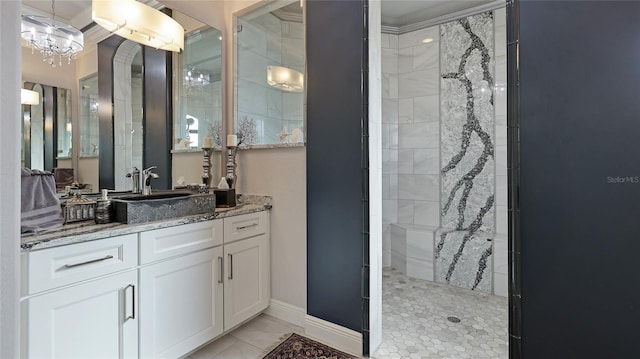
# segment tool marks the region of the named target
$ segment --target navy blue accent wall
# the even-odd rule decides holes
[[[362,321],[361,272],[363,253],[362,231],[363,227],[362,191],[363,179],[361,168],[362,149],[361,145],[362,97],[361,81],[362,27],[362,1],[343,1],[309,0],[306,4],[307,114],[307,311],[310,315],[362,333]]]
[[[522,263],[522,349],[524,358],[638,358],[640,346],[640,157],[640,1],[522,1],[520,5],[521,165],[520,199]]]
[[[159,50],[144,46],[143,50],[144,68],[144,89],[143,94],[144,100],[143,139],[143,160],[144,168],[155,165],[159,168],[154,171],[161,177],[152,180],[152,188],[161,189],[171,189],[172,179],[171,180],[172,170],[171,152],[172,146],[172,83],[171,79],[172,69],[172,55],[169,51]]]

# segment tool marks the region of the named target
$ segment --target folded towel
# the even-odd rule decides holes
[[[55,182],[52,173],[24,168],[21,171],[21,232],[36,232],[61,226],[64,221],[59,199],[56,194]]]

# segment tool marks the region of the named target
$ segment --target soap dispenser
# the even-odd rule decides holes
[[[112,210],[111,201],[108,197],[108,189],[102,189],[102,194],[101,198],[97,200],[96,204],[95,217],[95,222],[98,224],[103,224],[110,223],[112,219]]]

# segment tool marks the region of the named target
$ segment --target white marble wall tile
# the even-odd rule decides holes
[[[280,118],[283,116],[282,103],[282,92],[278,90],[270,87],[267,91],[267,116],[275,118]]]
[[[508,244],[506,235],[495,235],[493,241],[494,270],[495,273],[508,274]]]
[[[390,267],[391,265],[391,251],[389,250],[383,250],[382,253],[382,267],[385,268]]]
[[[302,23],[294,22],[290,22],[289,32],[289,36],[299,39],[303,39],[304,35],[304,28]]]
[[[282,53],[281,38],[273,33],[269,33],[267,36],[267,57],[271,60],[275,62],[274,65],[281,63],[282,59]]]
[[[389,124],[383,123],[381,126],[382,146],[383,149],[390,149],[389,130]]]
[[[494,273],[493,279],[494,283],[494,294],[498,296],[507,297],[508,297],[508,275],[506,274],[498,273]]]
[[[392,74],[388,74],[382,73],[382,95],[383,99],[387,98],[398,99],[398,75]]]
[[[507,176],[507,153],[506,146],[504,145],[502,146],[495,146],[495,175],[498,176]]]
[[[398,175],[398,198],[407,200],[438,201],[439,199],[439,176],[435,175]]]
[[[389,48],[398,49],[399,47],[399,36],[397,35],[389,35]]]
[[[391,229],[389,224],[383,224],[382,237],[382,266],[387,267],[391,265],[390,252],[391,248],[391,244],[390,240],[391,236]]]
[[[246,21],[240,19],[239,22],[242,26],[242,31],[238,34],[237,38],[238,44],[241,48],[252,51],[256,53],[266,55],[266,32],[262,29],[257,26],[250,23]]]
[[[398,150],[392,149],[387,149],[382,152],[382,160],[383,174],[398,174]]]
[[[508,208],[507,206],[499,205],[501,206],[496,206],[495,217],[496,215],[496,233],[503,234],[508,234]]]
[[[248,81],[239,78],[238,83],[238,111],[247,112],[264,116],[267,112],[267,87]]]
[[[418,174],[424,174],[439,175],[440,169],[439,149],[436,148],[432,149],[415,149],[413,152],[414,159],[413,166],[414,164],[413,173]]]
[[[401,272],[406,274],[407,264],[407,260],[406,256],[398,253],[392,250],[390,252],[390,257],[391,267],[395,268]],[[392,236],[392,243],[393,241],[393,234]]]
[[[433,262],[419,260],[414,258],[407,258],[406,269],[406,275],[410,277],[416,278],[429,281],[434,281],[434,273]]]
[[[399,139],[398,147],[401,149],[414,148],[412,149],[423,148],[439,148],[440,137],[439,134],[439,122],[422,122],[420,123],[400,124],[398,133]]]
[[[427,28],[399,35],[399,48],[404,48],[422,44],[424,39],[429,38],[433,39],[436,42],[439,38],[439,27],[437,26]]]
[[[407,228],[406,235],[407,256],[416,259],[433,263],[434,251],[434,232],[426,230],[410,228]]]
[[[272,14],[269,13],[262,16],[263,20],[263,24],[267,30],[268,31],[275,34],[276,35],[281,36],[282,29],[280,20]]]
[[[382,175],[382,198],[385,199],[391,199],[390,194],[390,177],[391,175],[385,174],[387,175]]]
[[[496,146],[506,146],[507,144],[507,135],[506,116],[497,116],[496,119]]]
[[[414,216],[414,201],[410,200],[398,200],[398,223],[405,224],[413,224]]]
[[[405,99],[398,99],[398,122],[403,123],[409,123],[413,122],[414,110],[414,98],[409,98]]]
[[[506,87],[507,80],[506,59],[506,55],[505,55],[495,57],[495,86],[496,90]]]
[[[251,51],[242,51],[242,53],[238,55],[239,68],[242,69],[238,74],[241,79],[265,86],[267,86],[267,77],[266,73],[267,65],[273,64],[273,61],[269,60],[264,56]]]
[[[412,46],[407,48],[399,49],[397,52],[398,59],[397,62],[398,66],[396,71],[401,74],[408,73],[413,71],[413,50]]]
[[[417,45],[413,47],[413,70],[416,71],[427,69],[437,68],[439,65],[439,44],[438,40],[433,42],[424,44]]]
[[[294,66],[292,65],[303,66],[304,64],[304,43],[303,39],[299,38],[286,38],[282,37],[282,63],[287,66]]]
[[[381,48],[384,49],[390,49],[390,43],[389,34],[382,34],[381,37]]]
[[[398,99],[394,98],[388,98],[382,97],[382,123],[398,123]]]
[[[433,226],[436,227],[440,225],[440,205],[438,201],[414,201],[414,224],[419,225]]]
[[[406,229],[402,227],[397,225],[392,224],[390,225],[391,231],[391,236],[390,240],[391,244],[391,251],[401,254],[406,257]]]
[[[495,116],[497,117],[502,116],[506,117],[507,113],[507,93],[506,88],[505,90],[497,91],[494,92],[494,98]]]
[[[414,149],[399,149],[398,152],[398,174],[414,174]]]
[[[410,73],[406,73],[398,75],[398,94],[399,98],[420,97],[420,96],[435,95],[439,94],[440,83],[439,82],[439,72],[437,68],[427,70],[417,71]]]
[[[284,119],[290,120],[303,119],[303,105],[304,95],[303,93],[283,92],[282,95],[282,111]]]
[[[399,126],[396,124],[389,124],[389,138],[390,142],[389,144],[391,149],[397,149],[398,147],[398,138]]]
[[[391,248],[390,240],[391,234],[391,225],[389,224],[383,224],[382,227],[382,235],[383,233],[382,240],[382,249],[385,250],[390,250]]]
[[[413,114],[414,122],[436,122],[440,120],[440,95],[431,95],[429,96],[418,97],[414,98],[414,107]]]
[[[396,175],[391,175],[389,179],[389,191],[390,199],[394,199],[397,200],[398,198],[398,187],[399,189],[398,180],[398,176]]]
[[[496,177],[496,206],[507,206],[508,198],[507,188],[508,184],[508,180],[506,175],[500,175]]]
[[[496,27],[501,26],[506,26],[506,8],[503,7],[494,11],[494,17],[495,25]]]
[[[393,74],[398,73],[398,54],[396,49],[386,49],[382,48],[382,73],[389,73]]]
[[[506,56],[507,43],[506,42],[506,26],[496,26],[495,29],[495,55],[496,57],[501,56]]]

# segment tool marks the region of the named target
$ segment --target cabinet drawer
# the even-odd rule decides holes
[[[222,244],[223,224],[221,220],[214,220],[205,222],[189,224],[143,232],[140,233],[140,263],[144,264],[176,256],[193,252]]]
[[[264,234],[269,232],[269,217],[267,211],[261,211],[261,212],[246,214],[224,218],[224,242],[227,243]]]
[[[28,295],[50,289],[131,268],[137,267],[137,234],[121,236],[53,248],[31,252],[26,256],[28,277],[27,281]]]

